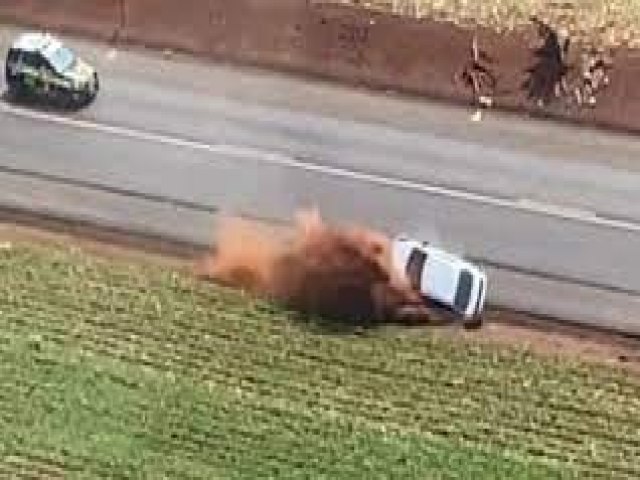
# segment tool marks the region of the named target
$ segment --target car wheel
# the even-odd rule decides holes
[[[14,100],[18,100],[23,99],[26,95],[26,89],[25,87],[19,78],[13,78],[8,83],[8,93],[10,98]]]
[[[78,102],[77,98],[77,94],[72,90],[65,88],[61,88],[58,92],[57,98],[57,102],[60,108],[66,109],[70,110],[75,108],[75,107]]]
[[[92,103],[94,100],[96,96],[95,92],[89,91],[91,90],[87,90],[78,95],[78,99],[77,104],[80,107],[85,107]]]
[[[53,98],[56,106],[60,108],[68,108],[69,106],[70,92],[66,88],[62,87],[57,87],[53,93]]]
[[[88,99],[87,98],[88,93],[85,91],[81,91],[73,90],[68,92],[67,97],[66,108],[71,109],[78,109],[84,107],[87,103]]]
[[[93,102],[96,98],[100,89],[100,85],[99,78],[97,74],[98,73],[94,73],[94,85],[93,89],[88,89],[86,93],[86,103],[88,104]]]
[[[94,101],[96,99],[97,95],[97,90],[92,90],[94,91],[87,91],[85,95],[85,97],[86,103],[90,103]]]

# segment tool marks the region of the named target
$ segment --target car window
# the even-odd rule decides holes
[[[409,257],[406,270],[407,276],[412,287],[419,290],[421,286],[421,280],[422,274],[427,257],[427,254],[421,250],[414,248],[411,253]]]
[[[460,312],[464,312],[467,308],[469,304],[471,291],[473,286],[473,277],[471,273],[467,270],[463,270],[460,275],[457,289],[454,301],[454,306],[456,310]]]
[[[71,50],[63,46],[61,46],[56,49],[46,54],[46,57],[56,71],[60,73],[65,72],[73,66],[75,62],[75,55]]]
[[[39,64],[38,59],[38,55],[33,52],[24,52],[22,56],[22,61],[25,66],[33,68],[38,68]]]
[[[38,55],[37,58],[36,63],[33,65],[40,70],[40,69],[44,69],[51,70],[50,66],[47,61],[42,55]]]

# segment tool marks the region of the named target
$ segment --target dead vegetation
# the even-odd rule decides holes
[[[460,59],[461,67],[453,80],[469,91],[477,108],[476,117],[480,119],[482,109],[493,106],[500,91],[506,92],[513,91],[512,85],[503,89],[496,72],[501,71],[499,53],[488,51],[482,45],[482,26],[501,32],[519,30],[527,40],[531,34],[538,37],[539,43],[522,55],[532,55],[533,60],[526,71],[508,72],[508,76],[526,76],[519,88],[530,103],[540,109],[557,109],[573,112],[596,106],[599,94],[609,85],[613,65],[612,50],[619,46],[640,47],[640,30],[633,27],[640,24],[640,0],[620,0],[612,2],[593,0],[589,2],[536,0],[488,2],[478,0],[445,2],[437,0],[314,0],[315,4],[345,4],[371,9],[382,10],[405,16],[451,21],[474,32],[468,57]]]
[[[525,78],[520,87],[525,93],[527,99],[540,109],[558,105],[565,109],[581,109],[596,106],[598,95],[610,84],[610,72],[613,67],[613,59],[605,49],[574,43],[567,30],[554,28],[537,17],[532,17],[531,21],[535,27],[539,41],[532,51],[533,63],[525,72]],[[471,92],[477,108],[484,108],[492,106],[499,86],[497,77],[492,66],[497,61],[489,53],[479,47],[478,35],[474,33],[471,44],[470,56],[454,79]]]
[[[478,35],[473,35],[470,52],[470,59],[463,66],[460,73],[456,77],[456,81],[462,82],[465,87],[471,90],[476,104],[480,107],[490,107],[493,103],[493,99],[496,91],[497,83],[497,78],[490,65],[496,61],[485,51],[479,48]]]
[[[624,46],[631,48],[640,48],[640,3],[636,0],[497,0],[490,1],[478,0],[459,0],[448,1],[440,0],[314,0],[314,3],[326,3],[350,5],[379,10],[416,18],[427,18],[450,21],[465,27],[488,27],[500,32],[516,30],[529,24],[529,18],[535,16],[554,28],[566,28],[569,35],[579,43],[590,44],[600,48],[608,48]]]
[[[527,98],[539,107],[546,107],[558,101],[564,106],[570,108],[594,107],[597,102],[597,96],[609,83],[609,72],[612,67],[612,58],[602,49],[573,43],[567,29],[556,29],[537,17],[533,17],[532,21],[537,28],[540,43],[533,53],[535,59],[534,63],[527,71],[528,76],[522,86],[527,91]]]

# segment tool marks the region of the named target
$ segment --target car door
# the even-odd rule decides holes
[[[20,57],[19,66],[19,71],[22,78],[22,83],[28,90],[34,92],[37,88],[38,80],[37,59],[38,55],[35,52],[23,51]]]
[[[43,55],[38,55],[36,60],[35,67],[38,73],[37,78],[38,78],[37,87],[39,93],[45,96],[50,96],[55,88],[53,88],[57,83],[57,76],[50,64]]]

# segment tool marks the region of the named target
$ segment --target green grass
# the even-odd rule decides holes
[[[320,478],[467,479],[640,478],[640,380],[611,368],[537,357],[526,350],[452,339],[426,330],[421,332],[386,329],[362,336],[333,334],[263,302],[252,300],[234,292],[201,284],[183,275],[156,266],[113,263],[81,253],[25,244],[0,252],[0,475],[18,479],[20,473],[49,478],[201,478],[205,479]]]
[[[315,3],[336,3],[362,5],[366,7],[414,17],[424,17],[450,21],[469,27],[479,25],[489,27],[500,31],[513,30],[522,25],[529,24],[530,15],[536,15],[555,26],[567,29],[574,38],[600,46],[613,47],[624,45],[634,48],[640,48],[640,0],[451,0],[315,0]]]

